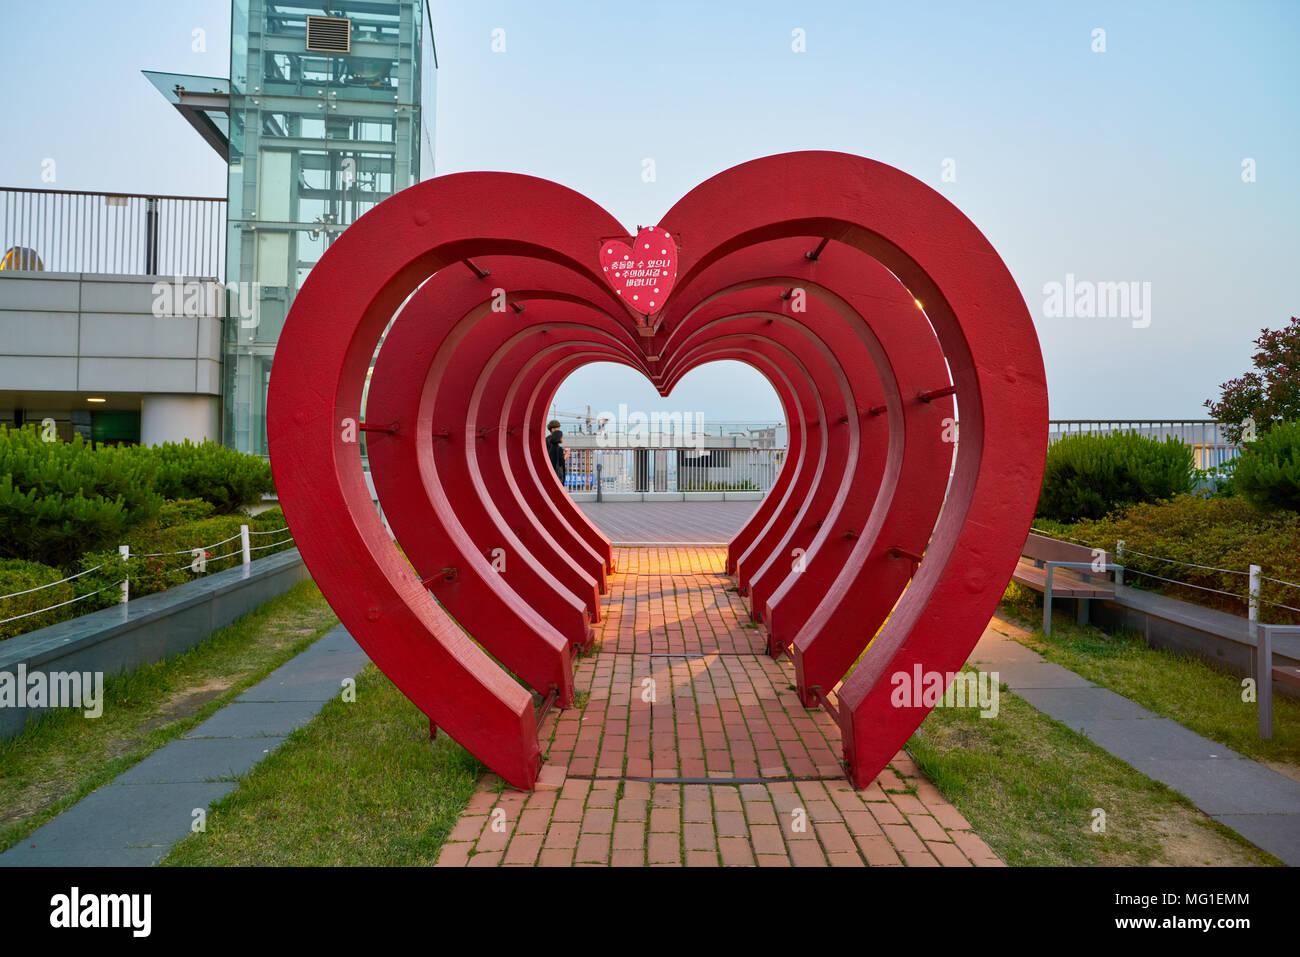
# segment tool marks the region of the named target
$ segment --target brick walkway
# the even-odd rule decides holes
[[[438,866],[699,865],[956,865],[1003,865],[968,823],[901,751],[868,789],[855,793],[839,769],[839,730],[827,712],[803,709],[793,689],[793,665],[764,655],[762,631],[752,626],[732,580],[721,573],[725,549],[674,546],[619,549],[593,656],[580,660],[576,678],[580,707],[547,715],[540,732],[546,759],[537,791],[530,794],[504,789],[496,776],[487,774],[441,853]]]

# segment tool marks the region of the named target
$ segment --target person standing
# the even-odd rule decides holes
[[[548,456],[551,464],[555,471],[562,486],[566,485],[566,458],[567,450],[563,445],[563,433],[560,428],[560,423],[556,420],[552,420],[547,424],[548,434],[546,440]]]

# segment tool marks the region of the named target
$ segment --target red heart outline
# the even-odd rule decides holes
[[[529,618],[547,590],[567,592],[588,615],[611,559],[607,541],[580,516],[526,435],[539,435],[548,399],[576,364],[610,357],[642,370],[665,394],[687,369],[717,357],[745,357],[772,379],[792,424],[790,475],[778,501],[771,494],[739,538],[767,604],[754,609],[795,657],[804,701],[836,701],[851,779],[864,787],[905,742],[930,709],[892,706],[890,675],[918,667],[943,674],[960,670],[1000,599],[1030,525],[1046,447],[1047,389],[1033,323],[1008,270],[980,232],[940,194],[895,169],[848,154],[808,152],[764,158],[728,170],[691,191],[659,223],[671,236],[690,236],[673,295],[649,329],[638,329],[592,257],[595,239],[623,233],[609,215],[572,190],[530,177],[497,173],[456,174],[420,183],[374,208],[341,235],[303,284],[282,332],[271,379],[267,427],[278,493],[305,562],[344,624],[381,669],[433,720],[515,786],[531,787],[539,766],[533,698],[458,627],[425,585],[470,595],[511,616],[509,628],[488,618],[474,637],[532,687],[565,703],[567,650],[586,638],[578,626],[546,630]],[[383,445],[404,451],[420,479],[382,493],[389,519],[408,506],[434,516],[416,572],[399,556],[370,500],[355,435],[367,369],[384,326],[424,280],[430,292],[472,288],[460,305],[421,312],[424,289],[405,307],[435,331],[396,420],[368,423],[372,461]],[[953,375],[925,386],[931,351],[906,356],[883,346],[888,324],[908,321],[928,331]],[[522,514],[546,506],[505,551],[524,562],[518,583],[506,584],[484,553]],[[933,417],[953,386],[963,419],[957,451],[933,441]],[[791,490],[806,478],[828,513],[815,533],[803,527]],[[932,492],[914,496],[914,479],[949,468],[953,477],[936,522]],[[797,539],[814,546],[800,579],[779,575],[781,550]],[[522,312],[506,312],[520,327],[505,338],[497,322],[483,321],[500,288]],[[790,304],[796,286],[814,307],[816,322],[842,325],[822,341]],[[835,675],[846,654],[869,644],[860,664],[834,694],[813,672]],[[441,489],[461,461],[475,478],[451,500]],[[862,470],[863,448],[888,450],[878,481]],[[873,288],[861,278],[870,258],[895,278]],[[839,361],[830,340],[852,332],[855,362]],[[878,634],[869,615],[908,585]],[[560,540],[584,547],[570,567],[557,564]],[[584,574],[592,582],[589,602],[571,590]],[[919,539],[926,551],[913,576],[908,563]],[[743,291],[770,290],[767,312]],[[461,410],[460,422],[438,421],[439,409]],[[795,240],[816,256],[791,260]],[[493,509],[482,504],[486,487],[497,489]],[[874,383],[883,401],[863,409]],[[829,475],[827,458],[848,470]],[[855,363],[871,355],[875,373]],[[451,336],[456,353],[438,349]]]

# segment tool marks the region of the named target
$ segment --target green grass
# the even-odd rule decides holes
[[[21,735],[0,743],[0,848],[10,847],[53,816],[197,724],[322,636],[338,621],[313,582],[306,580],[223,628],[187,653],[105,680],[103,716],[87,720],[80,710],[58,710],[29,725]]]
[[[1175,865],[1233,864],[1242,866],[1281,863],[1194,808],[1186,799],[1135,770],[1064,725],[1043,715],[1018,696],[1001,692],[998,717],[983,720],[976,709],[935,708],[909,741],[907,749],[921,769],[1007,863],[1014,866]],[[1092,827],[1097,807],[1105,812],[1106,831],[1097,834]]]
[[[1153,712],[1255,760],[1278,762],[1300,767],[1300,701],[1274,694],[1274,738],[1265,741],[1258,737],[1257,704],[1242,700],[1242,679],[1214,669],[1200,658],[1149,647],[1139,635],[1123,634],[1110,635],[1093,626],[1078,626],[1065,614],[1054,615],[1051,637],[1041,633],[1042,595],[1012,583],[999,613],[1029,634],[1011,628],[1009,636],[1090,681],[1129,698]]]
[[[333,699],[314,720],[293,732],[278,750],[249,773],[234,792],[212,806],[205,832],[193,834],[172,849],[163,864],[192,866],[231,865],[431,865],[473,793],[483,766],[443,733],[430,743],[427,718],[372,664],[359,676],[355,703]]]

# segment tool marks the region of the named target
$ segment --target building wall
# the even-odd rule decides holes
[[[144,276],[0,271],[0,422],[55,420],[65,438],[76,430],[91,438],[93,414],[144,417],[146,400],[153,402],[151,435],[165,435],[168,440],[218,438],[215,422],[220,412],[220,375],[223,307],[219,288],[210,283]],[[157,414],[167,409],[186,411],[175,423],[163,425]],[[90,404],[89,398],[106,398],[105,404]]]

